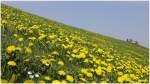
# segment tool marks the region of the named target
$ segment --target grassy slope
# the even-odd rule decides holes
[[[82,36],[84,40],[84,36],[85,37],[87,38],[85,40],[92,43],[96,43],[100,48],[104,49],[104,50],[109,48],[113,48],[114,51],[116,56],[125,57],[126,57],[125,59],[127,60],[131,58],[133,58],[134,59],[136,63],[140,64],[144,64],[148,65],[149,57],[149,52],[148,48],[145,48],[139,45],[130,44],[121,40],[120,40],[105,36],[95,33],[78,28],[67,25],[51,20],[46,19],[42,17],[41,17],[31,14],[21,11],[18,9],[14,9],[14,8],[3,5],[2,6],[2,19],[3,19],[7,20],[9,24],[5,25],[4,28],[5,26],[7,30],[3,30],[3,26],[2,29],[2,54],[3,56],[7,54],[5,53],[3,53],[7,47],[11,43],[16,44],[18,43],[14,37],[12,35],[17,32],[16,31],[15,29],[16,25],[18,24],[22,24],[28,26],[26,27],[30,27],[32,24],[48,24],[53,26],[55,28],[49,30],[48,32],[60,33],[56,31],[58,30],[61,29],[65,30],[66,34],[66,36],[70,34],[71,33],[79,32],[79,34],[76,34]],[[37,50],[36,49],[32,55],[36,54],[37,55],[42,55],[47,53],[46,51],[44,52],[43,53]],[[31,23],[27,23],[24,19],[29,19],[30,17]],[[7,8],[10,13],[3,13],[3,11],[6,11]],[[22,43],[25,44],[30,41],[27,40]],[[45,25],[41,27],[47,27],[49,26]],[[70,66],[69,63],[67,67],[66,65],[66,68]],[[38,48],[38,46],[37,44],[35,48]],[[21,46],[23,44],[18,44]],[[14,23],[12,22],[16,22],[17,24]],[[10,16],[11,18],[8,17]],[[76,69],[78,68],[73,68]],[[5,7],[6,9],[4,9]],[[55,31],[53,31],[54,29]],[[33,36],[35,36],[34,34]],[[26,36],[25,38],[27,38]]]

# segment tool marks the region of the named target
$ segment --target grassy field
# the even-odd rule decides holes
[[[104,82],[111,83],[133,83],[137,82],[144,83],[149,83],[149,49],[138,45],[128,43],[124,41],[105,36],[95,33],[78,28],[67,25],[51,20],[49,20],[39,16],[25,12],[15,8],[1,4],[1,18],[2,16],[1,25],[1,56],[1,83],[7,82],[12,83],[45,83],[81,83],[106,83]]]

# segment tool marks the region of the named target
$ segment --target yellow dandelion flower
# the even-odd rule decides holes
[[[66,77],[66,81],[67,80],[71,82],[75,81],[74,80],[74,79],[71,75],[67,75]]]
[[[41,35],[37,38],[40,40],[46,37],[48,35],[43,34],[39,34]]]
[[[117,72],[117,73],[119,76],[124,74],[122,73],[124,72]]]
[[[16,47],[13,45],[9,46],[8,46],[6,50],[7,52],[8,53],[13,53],[11,52],[15,51]]]
[[[67,84],[67,81],[66,80],[62,80],[61,83],[63,84]]]
[[[102,74],[102,70],[100,66],[96,69],[95,70],[95,71],[97,75],[101,75]]]
[[[17,37],[19,35],[15,34],[14,33],[14,37]]]
[[[21,37],[17,40],[21,42],[22,40],[23,42],[23,38]]]
[[[88,71],[88,69],[82,68],[81,71],[83,73],[87,73]]]
[[[63,61],[59,61],[58,64],[62,66],[64,66],[64,62]]]
[[[85,76],[89,77],[93,77],[93,74],[89,72],[85,74],[87,75]]]
[[[117,81],[118,79],[118,82],[123,83],[125,81],[129,81],[130,80],[128,76],[128,74],[124,74],[123,76],[118,77]]]
[[[52,84],[60,84],[60,81],[58,80],[54,80],[53,79]]]
[[[78,57],[79,58],[85,58],[87,56],[83,53],[80,53]]]
[[[62,76],[66,75],[65,71],[61,70],[59,71],[58,72],[59,75],[64,75]]]
[[[85,78],[80,78],[80,81],[81,79],[84,83],[86,80]]]
[[[45,76],[44,79],[47,80],[51,80],[51,77],[47,76]]]
[[[36,40],[36,37],[29,37],[28,39],[33,41]]]
[[[51,63],[49,59],[41,59],[42,64],[47,65],[49,65]]]
[[[7,64],[10,66],[16,66],[16,62],[14,61],[9,61]]]
[[[53,51],[52,54],[56,55],[60,55],[59,54],[57,51]]]
[[[130,74],[130,77],[135,80],[139,79],[138,78],[135,74]]]
[[[107,72],[111,72],[112,70],[112,65],[109,65],[107,68]]]

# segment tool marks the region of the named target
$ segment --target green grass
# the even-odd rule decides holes
[[[35,82],[42,80],[46,82],[53,82],[55,79],[60,81],[65,80],[68,82],[102,82],[103,81],[111,83],[120,82],[119,78],[125,82],[148,82],[148,76],[149,70],[148,66],[149,62],[149,49],[139,45],[132,44],[127,42],[103,35],[85,30],[81,28],[78,28],[45,18],[32,14],[23,11],[3,4],[1,6],[2,10],[1,14],[2,18],[1,26],[2,46],[2,58],[1,62],[2,68],[1,66],[2,77],[3,81],[8,82],[23,82],[26,80],[31,80]],[[34,78],[29,77],[28,71],[31,71],[40,75],[40,77]],[[8,52],[7,48],[12,45],[19,48],[22,50],[15,50],[15,48],[11,50],[13,52]],[[80,70],[84,68],[88,69],[88,73],[92,73],[92,77],[88,77],[86,72],[85,74]],[[99,76],[95,70],[101,65],[102,74]],[[58,71],[62,69],[66,72],[65,76],[59,76]],[[66,80],[66,75],[71,75],[75,79],[72,81]],[[42,59],[50,61],[49,66],[42,63]],[[16,64],[16,66],[9,65],[8,62],[13,60]],[[59,65],[57,61],[63,61],[65,65]],[[44,78],[45,76],[51,77],[51,81]],[[120,72],[124,73],[121,76],[116,73]],[[28,39],[31,37],[37,38],[34,40]],[[134,74],[138,79],[129,75]],[[23,38],[23,41],[19,41],[19,38]],[[58,54],[52,54],[55,50]],[[128,75],[129,80],[124,79]],[[80,78],[85,78],[86,81],[81,80]],[[99,59],[101,63],[96,63]],[[41,34],[46,35],[43,38]],[[124,67],[123,69],[119,69],[119,67]],[[33,42],[33,45],[28,45]],[[83,61],[88,60],[88,63]],[[78,52],[74,52],[75,49]],[[24,61],[28,59],[30,61]],[[109,67],[112,69],[109,71]],[[89,69],[95,69],[93,71]],[[32,27],[35,25],[37,27]],[[42,37],[41,39],[38,37]],[[29,48],[28,50],[25,48]],[[111,59],[111,61],[107,60]],[[73,53],[75,56],[74,58]],[[31,51],[31,53],[28,52]]]

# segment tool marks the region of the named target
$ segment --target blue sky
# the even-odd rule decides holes
[[[85,1],[87,2],[78,1],[74,2],[74,1],[69,2],[67,1],[60,2],[53,1],[45,2],[47,1],[33,2],[22,2],[24,1],[19,2],[11,1],[13,2],[8,1],[10,2],[1,2],[15,7],[16,7],[35,14],[48,18],[74,26],[78,27],[95,32],[97,32],[104,35],[113,37],[124,40],[127,38],[132,38],[133,40],[137,40],[140,44],[146,47],[149,47],[149,12],[148,2],[136,1],[133,2],[129,1],[124,2],[114,1],[105,1],[107,2],[101,1]]]

